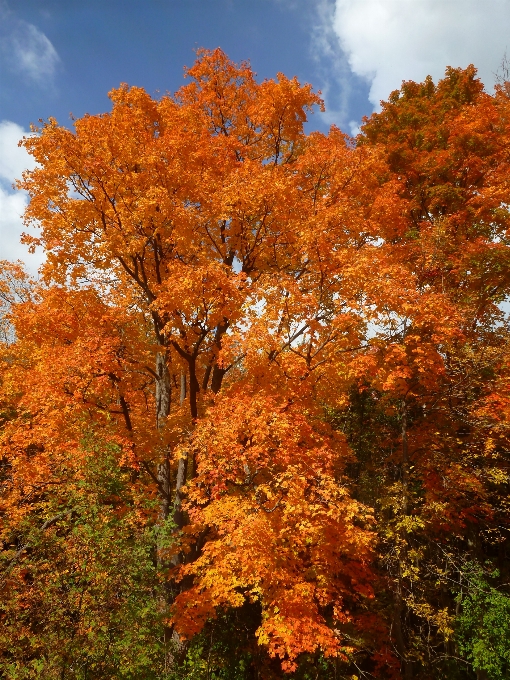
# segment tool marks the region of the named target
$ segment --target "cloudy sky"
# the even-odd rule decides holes
[[[145,87],[151,93],[174,91],[182,84],[182,66],[192,64],[196,47],[221,48],[235,61],[249,60],[260,78],[273,77],[280,71],[320,88],[326,101],[327,113],[313,115],[308,128],[326,131],[332,122],[354,134],[363,116],[368,115],[404,80],[422,80],[429,74],[438,80],[448,65],[464,67],[473,62],[489,92],[505,52],[510,56],[510,0],[86,0],[0,0],[0,259],[24,259],[33,271],[42,256],[29,256],[18,241],[22,228],[20,217],[27,197],[12,189],[12,183],[30,163],[30,158],[16,144],[33,122],[53,116],[63,125],[70,125],[70,113],[77,117],[109,110],[108,91],[122,82]]]

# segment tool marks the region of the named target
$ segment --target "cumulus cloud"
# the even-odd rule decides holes
[[[28,201],[27,193],[14,190],[12,185],[16,179],[21,177],[23,170],[32,169],[35,165],[32,157],[22,148],[18,147],[18,142],[21,138],[29,133],[16,123],[9,121],[0,121],[0,259],[15,260],[20,259],[25,262],[31,272],[35,273],[43,260],[43,253],[29,254],[26,246],[20,243],[21,234],[24,230],[22,216]]]
[[[24,169],[32,169],[36,166],[33,157],[28,154],[25,148],[18,146],[19,141],[25,136],[30,134],[19,125],[12,121],[0,121],[0,179],[6,182],[13,183],[15,179],[20,179]]]
[[[58,54],[50,40],[35,25],[18,18],[9,10],[5,4],[0,4],[0,52],[4,66],[10,70],[26,77],[32,82],[39,84],[47,84],[53,77],[60,60]]]
[[[301,10],[310,28],[310,54],[315,63],[314,83],[320,88],[326,107],[326,111],[318,114],[327,125],[335,124],[355,135],[358,129],[358,121],[352,120],[355,109],[359,112],[361,103],[366,101],[367,84],[364,80],[354,75],[335,29],[335,0],[315,0],[314,4],[306,0],[301,0]]]
[[[0,226],[1,252],[0,259],[15,260],[19,259],[24,260],[27,253],[27,248],[20,243],[20,237],[22,230],[22,226],[21,217],[26,206],[27,202],[26,196],[20,193],[16,194],[9,193],[0,183]]]
[[[486,88],[491,89],[494,83],[494,76],[510,43],[510,2],[505,0],[412,0],[336,0],[333,25],[352,72],[370,83],[369,99],[377,109],[381,99],[387,99],[391,91],[399,88],[403,80],[422,81],[429,74],[436,80],[443,76],[446,66],[465,67],[472,63],[477,67]]]
[[[334,6],[327,0],[318,0],[315,9],[311,32],[311,54],[316,63],[319,78],[321,82],[321,92],[326,104],[326,111],[321,115],[328,124],[344,121],[348,115],[349,102],[352,91],[352,86],[348,61],[340,46],[339,41],[334,29]]]

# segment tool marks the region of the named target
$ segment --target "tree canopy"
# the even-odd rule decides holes
[[[284,76],[258,83],[248,63],[234,65],[223,52],[200,50],[178,93],[153,99],[143,89],[124,85],[110,93],[112,112],[76,120],[72,131],[51,119],[23,143],[38,164],[18,182],[31,196],[24,220],[40,229],[38,237],[24,236],[30,248],[43,247],[47,257],[39,282],[31,281],[19,264],[2,262],[0,289],[2,315],[0,426],[2,546],[0,668],[5,678],[405,678],[503,678],[509,669],[510,647],[487,627],[504,629],[508,608],[509,324],[502,307],[510,287],[510,101],[505,86],[486,94],[474,68],[448,69],[441,82],[403,83],[352,139],[333,126],[328,135],[304,132],[308,114],[324,104],[310,86]]]

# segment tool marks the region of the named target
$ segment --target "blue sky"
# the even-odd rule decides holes
[[[22,34],[20,39],[30,43],[29,26],[33,26],[48,39],[54,49],[32,38],[35,60],[46,54],[46,61],[40,71],[34,61],[24,67],[14,55],[9,59],[5,53],[0,100],[0,117],[24,126],[50,115],[67,125],[70,111],[76,116],[104,111],[109,107],[107,92],[121,82],[142,86],[151,93],[175,91],[183,82],[183,66],[193,64],[196,47],[215,48],[219,46],[235,61],[249,60],[260,78],[274,77],[278,71],[311,83],[320,90],[324,67],[318,47],[314,42],[314,28],[318,29],[321,17],[313,1],[299,0],[292,2],[273,0],[90,0],[83,2],[68,0],[23,0],[3,4],[8,33]],[[349,98],[349,113],[353,119],[370,112],[367,83],[354,76],[352,85],[357,85]],[[327,123],[321,117],[313,122],[315,126],[327,130]]]
[[[235,61],[249,60],[260,79],[274,77],[279,70],[321,90],[326,101],[327,113],[313,115],[307,128],[325,131],[334,122],[347,132],[355,132],[363,115],[368,115],[405,79],[422,80],[429,74],[439,79],[447,65],[462,66],[475,63],[488,90],[492,88],[494,75],[510,42],[510,0],[86,0],[0,0],[0,259],[25,259],[34,270],[42,256],[28,257],[18,238],[22,229],[20,216],[28,199],[12,190],[12,182],[31,161],[17,146],[17,141],[38,119],[53,116],[63,125],[71,125],[69,114],[99,113],[109,109],[107,92],[121,82],[142,86],[152,94],[176,91],[183,81],[183,66],[192,64],[196,47],[221,48]]]

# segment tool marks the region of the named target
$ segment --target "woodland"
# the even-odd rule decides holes
[[[510,390],[510,323],[504,308],[510,292],[510,85],[503,77],[492,93],[485,91],[473,68],[448,68],[441,81],[404,82],[352,138],[333,126],[327,134],[306,131],[308,116],[324,104],[312,87],[282,75],[259,83],[248,63],[235,64],[220,50],[199,50],[180,91],[156,99],[140,88],[123,85],[110,93],[111,112],[75,119],[71,130],[49,119],[21,142],[38,164],[17,182],[28,194],[26,245],[47,253],[39,278],[30,277],[19,261],[0,264],[0,678],[59,680],[504,680],[510,678]]]

